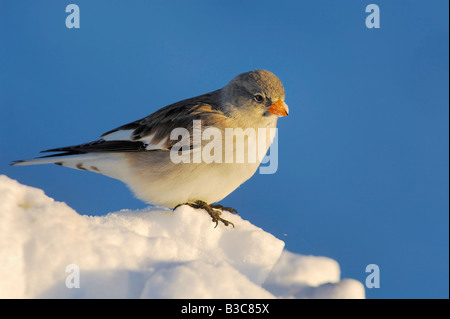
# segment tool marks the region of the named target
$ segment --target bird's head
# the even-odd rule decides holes
[[[279,78],[269,71],[263,70],[255,70],[238,75],[232,79],[222,90],[222,104],[226,113],[232,117],[243,117],[256,120],[266,118],[276,119],[276,118],[288,115],[289,111],[287,104],[284,102],[285,96],[284,88]]]

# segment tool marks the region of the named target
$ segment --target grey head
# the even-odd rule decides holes
[[[280,116],[288,116],[288,106],[284,103],[285,95],[284,88],[279,78],[269,71],[265,70],[254,70],[240,74],[231,80],[221,91],[221,105],[225,113],[229,116],[236,118],[245,118],[249,121],[257,121],[266,118],[273,120]]]

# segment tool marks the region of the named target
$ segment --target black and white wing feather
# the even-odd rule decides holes
[[[78,145],[50,149],[42,151],[42,153],[56,152],[56,154],[47,155],[29,160],[21,160],[13,162],[11,165],[24,165],[47,164],[52,163],[79,169],[86,166],[85,161],[94,158],[98,161],[103,155],[114,153],[145,152],[154,151],[169,151],[174,144],[180,141],[181,137],[177,140],[171,140],[170,133],[176,128],[186,128],[192,137],[193,121],[201,118],[204,126],[214,126],[216,122],[225,116],[220,110],[219,105],[212,103],[217,100],[218,90],[210,93],[175,103],[167,106],[146,117],[119,127],[103,134],[100,139],[95,141]],[[192,146],[192,138],[185,142]]]

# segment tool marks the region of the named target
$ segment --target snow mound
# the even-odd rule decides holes
[[[205,212],[185,206],[180,207],[175,211],[153,208],[136,211],[125,210],[98,217],[81,215],[65,204],[47,197],[42,190],[22,185],[4,175],[0,175],[0,298],[277,298],[364,298],[364,289],[361,283],[348,279],[340,281],[339,265],[333,260],[324,257],[304,256],[284,251],[284,242],[236,215],[224,213],[224,218],[234,223],[235,228],[218,225],[216,229],[209,216]]]
[[[364,298],[365,292],[363,285],[358,281],[351,279],[340,280],[340,269],[338,263],[334,260],[327,257],[313,256],[308,256],[292,253],[285,250],[263,284],[263,287],[275,295],[282,298],[311,298],[334,299],[357,299]]]

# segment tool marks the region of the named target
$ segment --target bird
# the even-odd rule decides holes
[[[121,126],[102,134],[99,139],[92,142],[71,146],[48,149],[40,153],[56,153],[31,159],[14,161],[9,165],[16,166],[43,164],[54,164],[84,171],[98,173],[124,182],[138,198],[149,204],[160,205],[175,209],[182,205],[186,205],[206,210],[217,228],[218,222],[222,222],[225,226],[234,225],[220,216],[223,211],[238,213],[235,209],[217,204],[255,174],[263,158],[238,162],[236,153],[236,160],[225,161],[226,151],[231,149],[237,152],[237,137],[226,140],[227,130],[233,129],[252,130],[257,134],[266,134],[260,140],[268,142],[261,145],[261,154],[266,154],[274,137],[262,129],[276,129],[278,118],[289,115],[289,109],[285,101],[285,91],[281,80],[270,71],[259,69],[237,75],[230,82],[220,89],[168,105],[143,118]],[[213,147],[209,146],[209,151],[214,150],[216,161],[209,162],[192,160],[197,155],[208,155],[204,148],[209,144],[212,136],[218,137]],[[244,145],[244,152],[254,148],[256,139],[246,138]],[[196,135],[209,133],[210,140],[206,139],[196,140]]]

